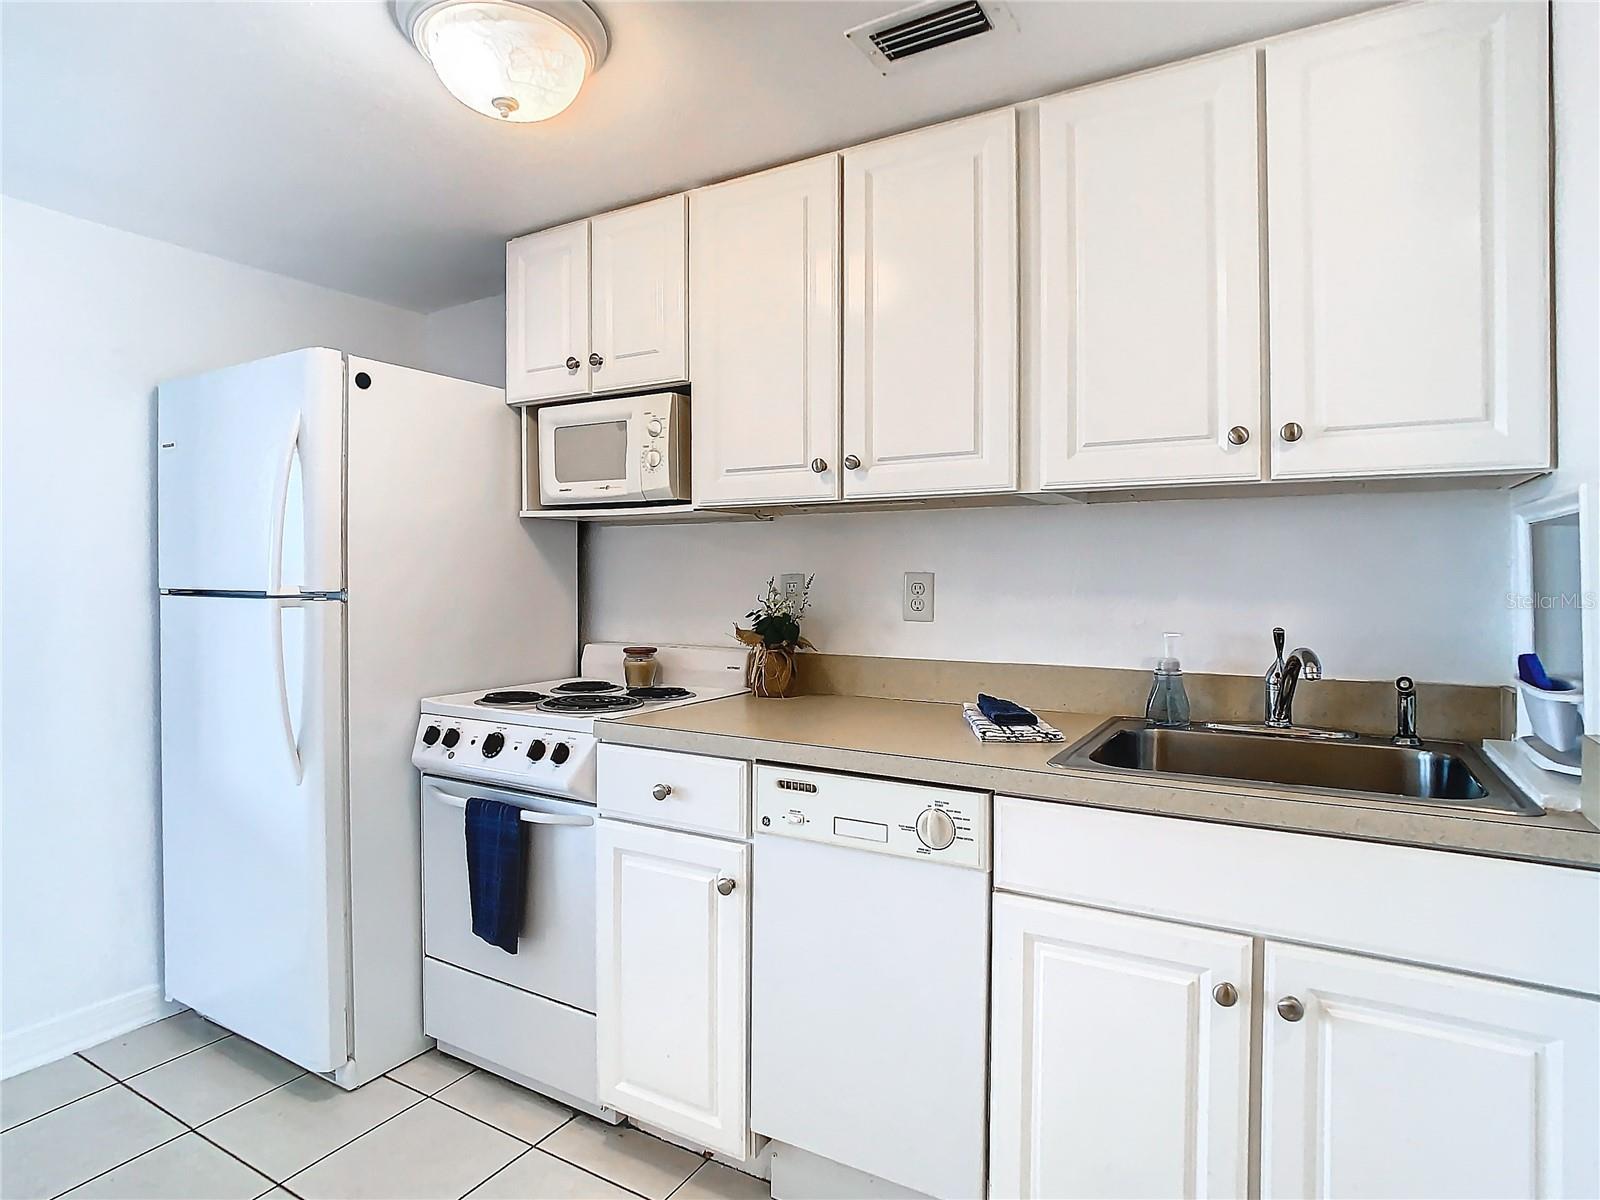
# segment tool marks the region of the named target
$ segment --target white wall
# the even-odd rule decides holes
[[[422,349],[431,371],[503,388],[505,379],[505,296],[501,294],[439,310],[425,316]]]
[[[422,316],[290,280],[6,199],[3,204],[3,584],[0,803],[3,1003],[0,1007],[0,1068],[7,1074],[148,1019],[160,1006],[153,458],[154,386],[162,379],[306,345],[326,345],[418,366],[426,328]]]
[[[1408,673],[1433,682],[1498,683],[1505,679],[1509,631],[1504,594],[1509,568],[1504,494],[1460,492],[1395,496],[1289,497],[1040,508],[800,516],[762,523],[593,528],[585,544],[585,637],[601,640],[724,641],[769,575],[785,571],[816,572],[815,608],[806,630],[824,651],[851,654],[1131,667],[1154,665],[1164,629],[1184,631],[1187,670],[1259,673],[1271,658],[1270,627],[1283,624],[1292,642],[1315,647],[1335,677],[1377,679]],[[936,572],[935,621],[927,625],[901,621],[901,574],[909,569]]]

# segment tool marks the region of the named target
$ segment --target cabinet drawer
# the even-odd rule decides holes
[[[996,889],[1443,967],[1600,995],[1600,873],[1338,838],[997,796],[994,803]]]
[[[601,745],[598,760],[598,791],[600,812],[647,823],[738,838],[750,836],[749,766],[747,762],[632,747]]]

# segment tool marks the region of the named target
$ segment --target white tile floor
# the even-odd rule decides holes
[[[771,1200],[766,1184],[636,1130],[605,1125],[433,1050],[354,1092],[343,1091],[187,1011],[0,1084],[0,1198],[7,1200],[95,1197],[105,1200],[360,1200],[639,1200]]]

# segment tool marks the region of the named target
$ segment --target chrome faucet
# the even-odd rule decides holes
[[[1417,696],[1414,682],[1408,675],[1396,678],[1396,732],[1391,741],[1398,746],[1414,748],[1422,746],[1417,731]]]
[[[1299,647],[1293,650],[1286,659],[1284,655],[1285,631],[1282,627],[1275,627],[1273,633],[1276,657],[1264,675],[1264,722],[1269,728],[1288,729],[1292,727],[1292,705],[1298,682],[1303,679],[1316,681],[1323,677],[1323,667],[1317,654],[1308,647]]]

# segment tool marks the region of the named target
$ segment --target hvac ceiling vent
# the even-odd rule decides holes
[[[933,0],[899,10],[849,30],[846,35],[885,76],[903,68],[911,58],[983,35],[1014,33],[1016,26],[1007,6],[994,0]]]

